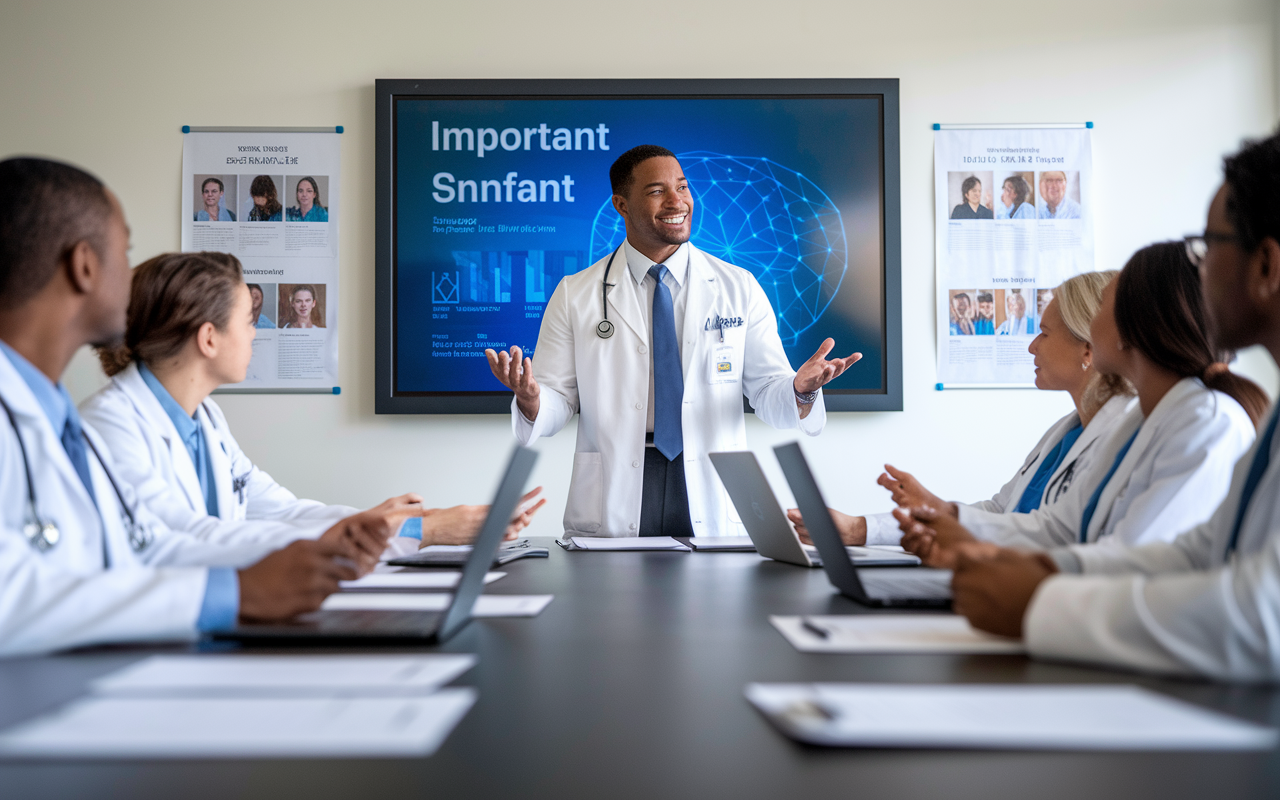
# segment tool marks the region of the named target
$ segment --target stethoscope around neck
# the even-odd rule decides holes
[[[22,459],[27,487],[28,519],[23,528],[24,535],[33,548],[44,553],[56,546],[61,541],[61,533],[56,523],[42,518],[39,511],[34,482],[27,450],[14,413],[6,401],[0,396],[0,403],[15,433]],[[92,440],[82,432],[82,437],[101,465],[118,500],[130,545],[136,553],[146,549],[154,540],[154,532],[148,527],[139,523],[134,510],[126,502],[119,484]],[[104,525],[103,532],[103,552],[104,566],[109,566],[109,558]]]
[[[595,330],[600,339],[609,339],[615,332],[615,325],[608,320],[607,309],[607,290],[611,285],[608,280],[612,264],[618,252],[622,249],[620,245],[610,256],[605,268],[602,280],[602,306],[603,320],[598,323]]]

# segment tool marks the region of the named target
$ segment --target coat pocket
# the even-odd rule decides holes
[[[574,455],[569,493],[567,501],[564,523],[567,530],[593,534],[602,527],[604,482],[601,454],[597,452],[579,452]]]

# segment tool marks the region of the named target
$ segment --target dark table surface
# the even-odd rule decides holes
[[[508,577],[488,587],[495,594],[554,593],[555,599],[538,618],[475,620],[439,651],[476,653],[480,663],[455,683],[479,687],[479,700],[435,755],[422,759],[31,762],[0,762],[0,797],[248,798],[471,797],[607,798],[922,797],[939,798],[1280,797],[1280,754],[1045,753],[818,749],[797,744],[781,736],[743,699],[744,684],[755,681],[860,681],[906,683],[1135,683],[1188,702],[1258,722],[1280,725],[1280,691],[1158,679],[1005,656],[835,655],[798,653],[768,623],[769,614],[869,613],[834,593],[823,572],[767,561],[753,553],[565,552],[546,539],[533,540],[551,548],[551,558],[508,563]],[[28,719],[83,694],[88,681],[155,652],[180,652],[189,648],[130,647],[0,661],[0,727]]]

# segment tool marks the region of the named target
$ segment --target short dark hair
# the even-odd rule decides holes
[[[970,176],[964,180],[961,188],[962,198],[975,186],[981,186],[981,181],[975,176]]]
[[[225,192],[225,187],[223,182],[218,177],[208,177],[201,183],[201,191],[210,183],[214,183],[218,185],[220,191]]]
[[[625,196],[631,188],[634,178],[634,169],[641,163],[652,158],[661,157],[677,158],[673,152],[661,146],[645,144],[631,148],[618,157],[610,168],[609,174],[613,194]]]
[[[971,302],[970,298],[968,294],[964,292],[960,292],[953,296],[953,300],[957,301],[962,298],[966,300],[966,302]]]
[[[11,309],[20,306],[44,289],[56,273],[60,261],[80,242],[87,242],[101,255],[104,249],[108,221],[113,211],[104,184],[97,178],[74,166],[41,158],[12,158],[0,162],[0,309]]]
[[[1280,133],[1265,139],[1247,142],[1239,152],[1224,159],[1224,178],[1228,191],[1226,199],[1226,213],[1244,250],[1251,253],[1268,237],[1280,242]]]
[[[989,293],[984,293],[978,294],[977,299],[979,303],[986,302],[994,302],[993,294]]]

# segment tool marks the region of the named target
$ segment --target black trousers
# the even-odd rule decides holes
[[[645,453],[640,530],[640,536],[671,536],[688,537],[694,535],[691,523],[683,456],[681,455],[670,461],[655,447],[646,446]]]

